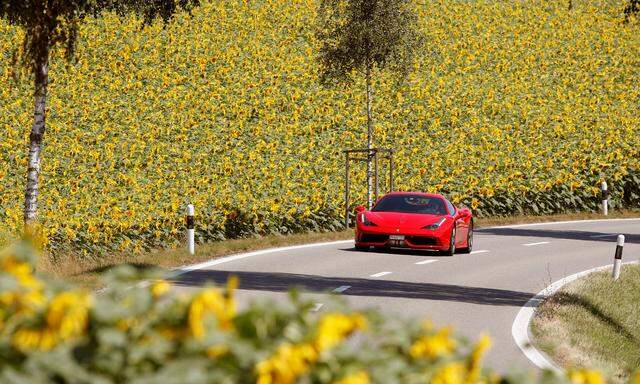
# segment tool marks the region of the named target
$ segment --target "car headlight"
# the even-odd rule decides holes
[[[445,221],[445,218],[443,217],[437,222],[423,227],[423,229],[431,230],[435,230],[439,228]]]
[[[377,225],[369,220],[364,213],[363,213],[359,215],[360,219],[360,223],[365,226],[373,226],[373,227],[377,226]]]

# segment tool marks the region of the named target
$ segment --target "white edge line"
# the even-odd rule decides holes
[[[374,274],[370,275],[370,277],[380,277],[393,273],[389,271],[383,271],[385,272],[381,272]]]
[[[474,254],[487,253],[491,251],[487,250],[475,250],[477,251],[473,251],[469,254]]]
[[[208,261],[192,265],[180,267],[174,270],[176,276],[195,270],[207,268],[212,266],[246,258],[272,253],[292,250],[341,244],[351,243],[355,240],[341,240],[338,241],[314,243],[284,247],[272,248],[234,255],[218,258]]]
[[[538,245],[549,244],[549,242],[545,241],[541,242],[527,243],[523,244],[523,246],[534,246]]]
[[[432,260],[427,260],[421,261],[414,263],[417,265],[423,265],[433,263],[438,261],[439,260],[434,260],[430,259]]]
[[[564,371],[549,358],[544,354],[533,346],[529,334],[529,329],[531,321],[540,302],[552,294],[556,292],[565,285],[589,274],[612,268],[611,264],[587,270],[568,276],[553,283],[540,292],[532,298],[521,308],[513,322],[512,329],[512,335],[518,347],[523,353],[533,364],[542,369],[549,369],[559,373]],[[626,264],[637,264],[638,261],[623,263]]]
[[[310,310],[313,312],[317,312],[325,305],[322,303],[315,303],[314,307]]]

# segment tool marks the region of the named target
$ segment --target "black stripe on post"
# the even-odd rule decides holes
[[[194,225],[195,219],[194,221],[194,216],[187,215],[186,217],[186,221],[187,229],[194,229]]]
[[[617,245],[615,253],[615,259],[621,260],[622,259],[623,247],[624,246],[618,245]]]
[[[609,190],[607,189],[603,190],[602,191],[602,200],[608,200],[609,196]]]

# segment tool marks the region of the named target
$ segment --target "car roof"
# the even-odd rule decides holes
[[[426,197],[446,199],[443,195],[439,194],[428,193],[420,192],[391,192],[385,195],[386,196],[398,196],[417,195]]]

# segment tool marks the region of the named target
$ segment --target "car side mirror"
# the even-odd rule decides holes
[[[359,205],[355,207],[355,211],[356,213],[360,213],[365,211],[365,207],[361,205]]]
[[[458,211],[460,217],[467,217],[471,215],[471,213],[469,209],[465,208],[460,208]]]

